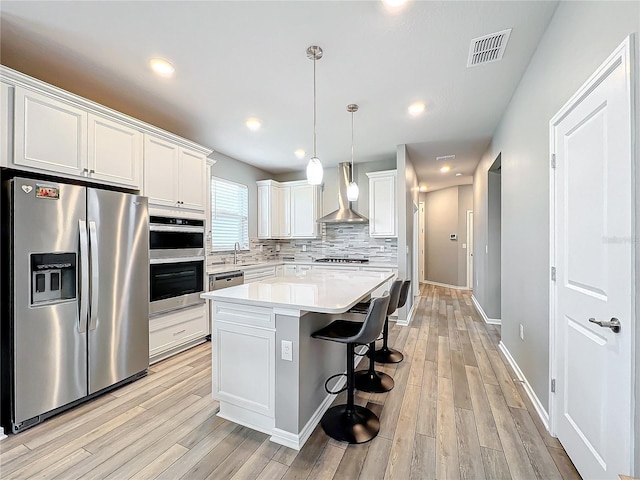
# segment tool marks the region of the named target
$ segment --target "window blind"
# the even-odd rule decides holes
[[[234,249],[234,244],[238,242],[241,250],[249,250],[248,223],[248,186],[236,183],[216,177],[212,177],[211,181],[212,243],[212,251],[229,251]]]

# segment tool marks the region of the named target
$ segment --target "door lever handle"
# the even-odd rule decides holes
[[[619,319],[612,317],[610,321],[599,321],[594,318],[589,318],[589,322],[596,324],[604,328],[609,328],[615,333],[619,333],[621,326]]]

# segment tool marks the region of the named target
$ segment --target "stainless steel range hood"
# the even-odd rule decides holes
[[[339,204],[339,208],[335,211],[319,219],[318,222],[323,223],[368,223],[368,219],[361,215],[351,208],[351,202],[348,201],[347,194],[347,188],[350,182],[351,177],[350,174],[351,166],[349,162],[339,163],[338,170],[339,192],[338,198]]]

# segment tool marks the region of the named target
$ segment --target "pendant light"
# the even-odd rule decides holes
[[[316,149],[317,138],[316,117],[316,60],[322,59],[323,51],[319,46],[309,46],[306,51],[308,58],[313,60],[313,144],[313,155],[310,159],[306,169],[307,179],[308,183],[312,185],[319,185],[322,183],[323,175],[323,168],[322,164],[317,156]]]
[[[357,104],[349,104],[347,107],[347,111],[351,113],[351,180],[347,188],[347,198],[349,202],[357,201],[359,196],[359,188],[357,184],[354,180],[354,114],[359,108]]]

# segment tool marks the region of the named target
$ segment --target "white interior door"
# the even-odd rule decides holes
[[[556,392],[552,399],[553,429],[583,478],[617,479],[619,474],[630,474],[632,465],[632,342],[635,321],[633,307],[634,290],[632,269],[634,264],[632,237],[633,227],[633,160],[631,144],[631,73],[628,40],[599,69],[551,121],[551,147],[556,156],[555,181],[552,168],[552,191],[555,195],[552,204],[556,281],[551,290],[555,305],[552,309],[552,336],[555,340],[555,362],[552,356],[552,373],[556,379]],[[591,319],[603,322],[618,318],[622,328],[618,331],[592,323]]]
[[[422,282],[426,280],[425,271],[425,203],[420,201],[419,206],[419,281]]]
[[[466,257],[467,265],[467,288],[471,290],[473,289],[473,211],[469,210],[467,212],[467,253]]]

